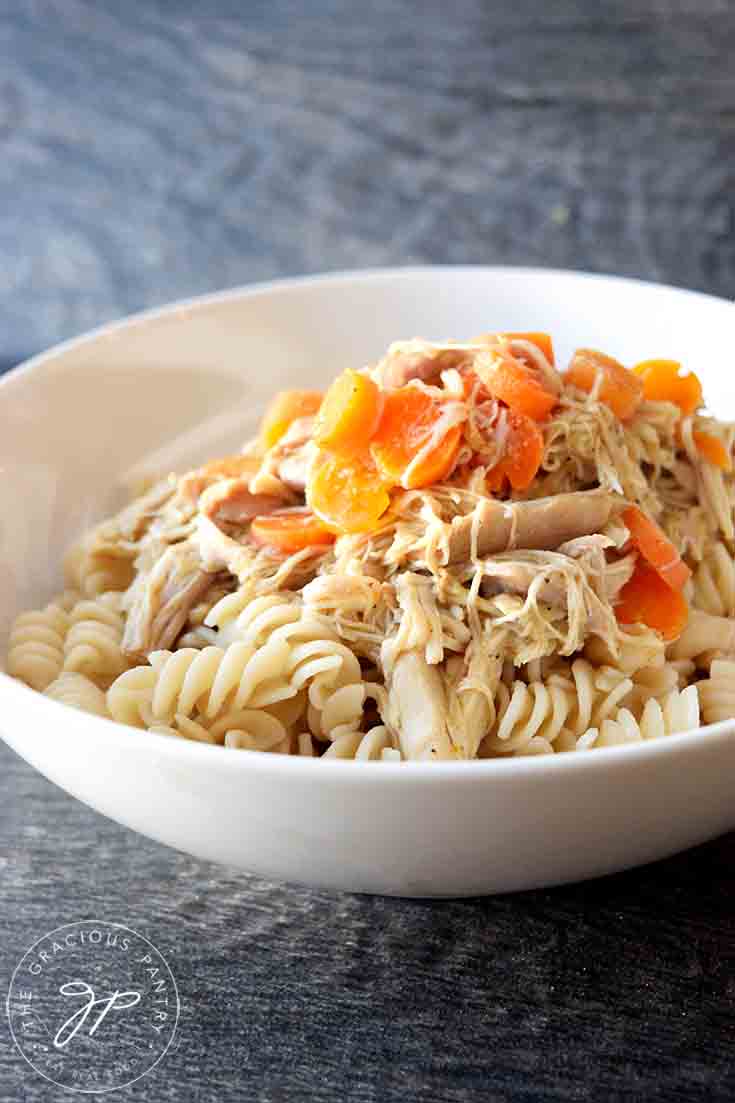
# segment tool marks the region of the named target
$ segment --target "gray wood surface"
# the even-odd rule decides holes
[[[729,0],[453,0],[342,2],[338,0],[7,0],[0,9],[0,360],[4,365],[110,318],[175,298],[266,277],[356,266],[423,261],[529,263],[632,274],[733,296],[735,283],[735,8]],[[128,924],[153,940],[168,957],[182,992],[182,1018],[175,1048],[150,1076],[118,1096],[138,1100],[618,1100],[731,1100],[735,1095],[735,863],[732,836],[653,867],[582,886],[483,901],[431,904],[323,894],[257,880],[182,857],[104,820],[47,783],[4,747],[0,749],[0,988],[29,944],[55,925],[90,916]],[[62,1097],[23,1063],[5,1033],[0,1051],[0,1099],[44,1101]]]

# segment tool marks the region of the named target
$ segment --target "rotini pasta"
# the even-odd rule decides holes
[[[724,543],[716,542],[694,572],[692,605],[704,612],[719,617],[735,618],[735,561]]]
[[[484,757],[491,757],[495,754],[530,753],[554,753],[554,742],[559,738],[574,707],[575,701],[568,689],[561,684],[545,685],[538,682],[527,685],[521,681],[516,681],[510,691],[503,684],[499,691],[498,721],[496,731],[484,739],[481,752]]]
[[[107,553],[97,548],[92,540],[86,540],[70,550],[65,561],[65,575],[69,584],[91,598],[107,592],[120,592],[126,590],[134,580],[134,567],[131,558]]]
[[[52,602],[42,610],[24,613],[17,617],[11,629],[8,647],[7,670],[10,675],[25,682],[34,689],[42,691],[61,673],[64,661],[64,644],[69,625],[69,616],[62,603]]]
[[[181,714],[174,715],[170,724],[155,722],[148,727],[154,733],[184,738],[193,741],[225,746],[230,748],[289,753],[291,749],[291,735],[283,722],[264,709],[227,712],[212,723],[202,723],[202,717],[196,720]]]
[[[547,753],[616,745],[661,737],[697,728],[700,718],[698,688],[694,685],[679,691],[677,671],[669,666],[639,673],[645,679],[638,684],[621,672],[608,667],[595,669],[584,660],[576,660],[568,672],[555,671],[542,682],[515,681],[510,688],[501,682],[498,695],[498,720],[496,728],[482,743],[480,753],[482,757]]]
[[[110,681],[127,668],[128,663],[121,649],[124,626],[124,618],[121,610],[119,593],[101,594],[96,600],[84,599],[74,605],[68,615],[68,629],[64,641],[64,653],[63,670],[82,673],[90,677]]]
[[[699,694],[701,701],[703,720],[708,724],[731,719],[735,714],[735,660],[719,660],[712,663],[709,678],[699,684]]]
[[[646,704],[639,720],[627,709],[620,709],[612,716],[606,717],[598,727],[592,728],[577,740],[576,748],[588,750],[594,747],[613,746],[650,739],[654,739],[695,729],[699,726],[700,712],[698,689],[693,685],[682,691],[674,690],[665,699],[662,705],[652,697]]]
[[[45,689],[45,695],[61,703],[98,716],[109,716],[106,704],[105,694],[91,679],[80,673],[66,671],[59,674]]]

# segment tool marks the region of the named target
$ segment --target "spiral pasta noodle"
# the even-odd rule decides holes
[[[64,646],[69,624],[69,615],[61,603],[53,601],[43,609],[20,614],[12,625],[8,642],[7,673],[37,690],[42,691],[61,673],[64,661]]]
[[[72,548],[65,559],[65,573],[68,583],[88,597],[93,598],[108,592],[122,592],[130,586],[134,578],[134,567],[131,557],[111,554],[95,546],[93,539],[87,538]]]
[[[149,658],[150,665],[127,670],[114,681],[107,693],[108,710],[115,720],[135,726],[170,726],[175,717],[194,718],[211,732],[211,722],[227,711],[248,709],[251,727],[258,710],[280,706],[282,719],[274,717],[284,729],[275,743],[284,742],[286,729],[307,706],[311,732],[319,739],[330,742],[347,731],[355,731],[361,722],[366,693],[359,662],[348,648],[334,640],[290,640],[274,632],[260,648],[242,640],[226,647],[182,648],[174,652],[153,652]],[[262,730],[242,730],[245,735],[231,738],[228,744],[243,746],[267,737]],[[288,716],[290,700],[296,707],[292,716]]]
[[[244,749],[282,753],[291,753],[291,737],[286,724],[265,709],[229,712],[208,724],[177,713],[169,725],[157,722],[150,725],[149,730],[155,733],[182,738],[192,741],[224,746],[234,749]]]
[[[395,740],[386,726],[379,725],[364,733],[359,731],[345,733],[339,736],[332,742],[324,753],[323,758],[330,758],[353,759],[359,761],[366,761],[377,760],[385,762],[400,762],[402,757]]]
[[[489,757],[495,754],[522,754],[554,753],[554,742],[559,738],[574,708],[574,699],[568,689],[559,684],[547,685],[537,682],[527,685],[521,681],[515,681],[510,692],[504,684],[498,690],[499,703],[497,729],[483,740],[481,754]]]
[[[89,678],[77,672],[63,671],[45,689],[45,695],[60,703],[82,711],[105,717],[109,716],[104,692]]]
[[[693,577],[693,604],[705,613],[721,617],[735,617],[735,561],[724,543],[718,542],[708,551],[706,556],[698,566]]]
[[[82,673],[94,679],[112,680],[129,666],[121,650],[121,644],[124,628],[124,618],[120,608],[120,596],[114,592],[101,595],[95,600],[84,599],[75,604],[68,615],[68,629],[64,642],[64,653],[63,670]]]
[[[614,714],[605,718],[599,726],[591,729],[576,741],[576,749],[590,749],[594,747],[607,747],[659,738],[696,729],[700,719],[700,706],[697,686],[693,685],[682,691],[673,690],[662,704],[652,698],[646,703],[639,721],[628,709],[620,709]]]
[[[735,660],[716,660],[711,666],[709,678],[699,684],[699,691],[704,722],[708,724],[731,719],[735,716]]]
[[[678,672],[667,664],[664,668],[639,672],[634,677],[644,676],[640,683],[627,677],[624,672],[607,667],[596,669],[584,660],[575,660],[568,671],[557,669],[542,681],[516,680],[509,686],[501,682],[497,695],[497,725],[481,744],[481,757],[550,753],[615,745],[657,738],[697,728],[700,717],[698,688],[692,685],[680,691]]]

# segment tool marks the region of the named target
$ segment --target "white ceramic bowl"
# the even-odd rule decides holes
[[[358,273],[270,284],[218,295],[133,318],[52,350],[0,380],[0,655],[15,614],[45,602],[61,584],[61,552],[83,527],[118,505],[136,476],[204,459],[233,449],[251,432],[271,392],[286,385],[320,386],[346,366],[362,366],[398,336],[459,337],[494,329],[551,331],[562,361],[576,345],[597,346],[628,362],[652,356],[679,358],[701,375],[712,407],[720,416],[735,415],[735,383],[729,361],[735,320],[733,304],[685,291],[614,278],[533,269],[431,268]],[[452,764],[395,764],[324,761],[228,750],[139,732],[65,708],[0,674],[0,731],[9,745],[50,779],[106,815],[180,850],[272,877],[344,889],[412,896],[470,895],[530,888],[600,875],[668,855],[735,827],[735,723],[636,746],[548,757]]]

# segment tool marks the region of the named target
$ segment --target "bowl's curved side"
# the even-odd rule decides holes
[[[735,724],[692,737],[672,737],[670,746],[643,757],[633,748],[619,748],[542,763],[536,760],[436,765],[293,761],[274,756],[187,744],[97,720],[41,697],[29,703],[30,691],[14,685],[0,719],[0,733],[17,752],[57,784],[111,818],[172,847],[267,877],[349,891],[428,897],[481,895],[541,887],[594,877],[664,857],[735,827],[731,780],[735,773]]]

